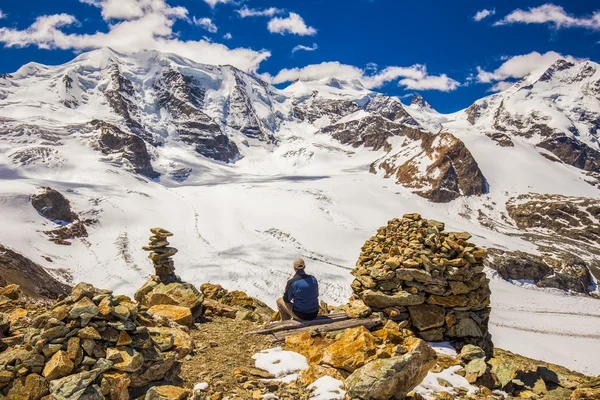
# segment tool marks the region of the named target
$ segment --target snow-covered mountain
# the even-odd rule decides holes
[[[368,90],[358,81],[344,81],[332,78],[311,82],[298,81],[281,90],[230,66],[202,65],[172,54],[145,52],[127,55],[104,49],[82,54],[64,65],[48,66],[32,63],[0,78],[0,243],[30,258],[64,281],[85,281],[131,294],[152,271],[140,247],[145,243],[148,227],[161,226],[174,232],[172,244],[180,250],[175,259],[177,273],[192,283],[213,282],[240,289],[271,303],[283,289],[292,259],[302,255],[321,281],[324,299],[333,303],[350,296],[351,269],[365,240],[389,219],[411,211],[445,222],[450,229],[472,232],[475,241],[491,249],[490,266],[512,283],[594,294],[600,274],[599,147],[597,140],[600,117],[600,66],[589,61],[575,64],[559,61],[541,76],[529,76],[508,90],[479,100],[467,109],[450,115],[438,113],[419,95],[407,106],[398,99]],[[531,322],[527,314],[537,310],[547,295],[557,299],[562,293],[535,292],[496,280],[499,295],[525,298],[534,292],[537,300],[522,306],[520,322],[508,323],[502,309],[503,300],[496,297],[496,332],[503,337],[529,329],[548,330],[547,319]],[[44,190],[50,186],[68,199],[77,219],[73,222],[52,220],[31,206],[31,196]],[[598,322],[590,313],[598,300],[583,297],[564,306],[587,315],[588,320],[550,336],[572,335],[582,350],[593,347],[588,328]],[[546,343],[522,353],[534,356]]]

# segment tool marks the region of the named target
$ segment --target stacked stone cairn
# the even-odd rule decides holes
[[[142,249],[150,252],[148,258],[152,260],[156,275],[163,281],[173,280],[175,277],[175,271],[174,262],[171,257],[179,251],[175,247],[170,247],[167,238],[173,236],[173,233],[161,228],[152,228],[150,230],[153,235],[149,239],[149,244]]]
[[[44,398],[56,400],[83,399],[116,399],[120,400],[140,397],[155,381],[171,381],[179,374],[180,360],[188,355],[193,349],[193,343],[185,328],[165,325],[139,311],[138,305],[127,296],[113,295],[111,291],[97,289],[86,283],[80,283],[74,287],[70,295],[50,306],[28,308],[26,303],[21,304],[16,300],[3,305],[0,321],[2,341],[10,346],[0,354],[0,398],[15,399],[39,399]]]
[[[149,240],[149,244],[141,249],[150,252],[148,258],[152,260],[156,273],[135,293],[134,297],[142,309],[154,317],[162,317],[181,325],[191,326],[196,318],[201,317],[203,310],[203,295],[192,284],[182,281],[175,273],[174,261],[171,257],[177,253],[177,249],[169,246],[167,239],[174,234],[162,228],[153,228],[149,230],[152,234]]]
[[[424,219],[418,214],[406,214],[403,218],[391,220],[364,244],[355,269],[351,272],[356,278],[351,285],[354,295],[347,312],[357,317],[363,317],[375,312],[387,319],[402,321],[418,336],[427,341],[450,341],[459,349],[468,344],[478,345],[490,356],[493,350],[488,328],[490,310],[490,296],[489,281],[483,271],[483,262],[487,255],[486,250],[477,247],[469,241],[471,235],[465,232],[444,232],[444,223]]]

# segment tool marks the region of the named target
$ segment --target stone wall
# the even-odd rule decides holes
[[[386,318],[398,321],[407,321],[406,325],[418,336],[428,341],[452,341],[459,349],[467,343],[478,345],[491,355],[492,346],[488,328],[490,309],[490,296],[489,281],[483,271],[483,261],[487,255],[487,251],[469,242],[471,235],[465,232],[444,232],[444,223],[424,219],[418,214],[407,214],[401,219],[393,219],[365,243],[352,274],[356,277],[352,284],[354,295],[374,312],[381,312]]]

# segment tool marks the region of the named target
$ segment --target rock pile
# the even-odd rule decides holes
[[[156,317],[160,316],[182,325],[191,326],[195,319],[202,314],[203,295],[190,283],[182,282],[175,272],[174,262],[171,257],[177,253],[177,249],[169,246],[167,238],[174,235],[170,232],[161,228],[150,228],[152,235],[149,244],[142,249],[150,252],[148,257],[152,260],[156,273],[135,293],[134,297],[143,310]]]
[[[128,399],[134,392],[144,393],[151,382],[171,379],[178,374],[180,365],[179,360],[187,356],[193,348],[192,338],[183,330],[175,327],[165,326],[158,321],[140,313],[136,304],[126,296],[116,296],[110,291],[97,289],[86,283],[81,283],[73,288],[71,295],[40,311],[14,307],[10,310],[2,309],[3,343],[8,344],[8,348],[0,354],[0,397],[5,396],[9,399],[39,399],[49,394],[52,400],[80,399]]]
[[[263,302],[246,294],[247,293],[237,290],[229,291],[220,286],[222,285],[206,283],[199,286],[204,296],[203,305],[205,309],[205,315],[209,317],[214,316],[222,316],[228,318],[234,318],[238,320],[245,320],[260,323],[270,321],[276,312]]]
[[[438,221],[422,219],[419,214],[407,214],[401,219],[393,219],[364,244],[355,269],[351,272],[356,278],[351,285],[357,300],[350,303],[349,315],[364,316],[371,312],[381,312],[385,317],[397,321],[409,320],[411,328],[418,336],[428,341],[452,341],[459,350],[466,344],[473,344],[483,348],[489,356],[493,350],[488,328],[490,297],[489,281],[483,271],[483,261],[487,255],[487,251],[469,242],[471,235],[465,232],[444,232],[444,224]]]

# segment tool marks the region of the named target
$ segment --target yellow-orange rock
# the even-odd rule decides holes
[[[145,400],[184,400],[188,398],[189,394],[189,390],[182,388],[174,386],[168,385],[162,386],[155,386],[149,389],[145,396]]]
[[[181,325],[190,326],[193,324],[193,317],[190,308],[186,307],[171,305],[166,305],[162,304],[153,306],[147,312],[152,315],[161,316],[166,318]]]
[[[21,293],[19,285],[13,284],[9,284],[0,290],[0,296],[4,296],[12,300],[16,300],[19,298]]]
[[[295,352],[305,356],[310,364],[318,364],[322,359],[324,350],[333,343],[333,340],[318,336],[312,337],[309,332],[302,332],[286,337],[285,348],[286,350]]]
[[[358,398],[368,400],[378,400],[401,399],[424,379],[431,367],[435,362],[435,352],[423,339],[409,338],[404,342],[409,351],[404,355],[383,359],[374,360],[350,375],[345,381],[346,386],[350,398]]]
[[[340,371],[332,367],[321,365],[310,365],[309,367],[301,372],[297,381],[297,383],[303,386],[307,386],[311,384],[320,378],[325,376],[329,376],[335,379],[342,381],[344,380],[344,376],[340,373]]]
[[[376,359],[379,341],[371,332],[364,327],[360,326],[346,330],[339,338],[336,342],[324,349],[323,355],[321,363],[327,365],[347,371],[352,372],[366,364],[369,360]]]
[[[580,388],[575,390],[574,390],[572,394],[570,399],[573,400],[595,400],[600,399],[600,389],[596,388],[597,389],[591,388]]]
[[[101,380],[101,390],[109,399],[114,400],[129,400],[129,395],[128,388],[131,381],[129,377],[126,373],[112,372],[108,373],[103,373]]]
[[[172,338],[174,350],[177,354],[177,358],[181,359],[185,357],[190,354],[194,347],[193,339],[189,334],[180,329],[175,328],[163,327],[148,327],[148,331],[153,339],[157,336],[160,341],[162,337],[163,338]]]
[[[43,376],[49,381],[63,377],[70,374],[74,367],[73,363],[69,357],[66,351],[60,350],[53,355],[44,367],[43,372]]]

